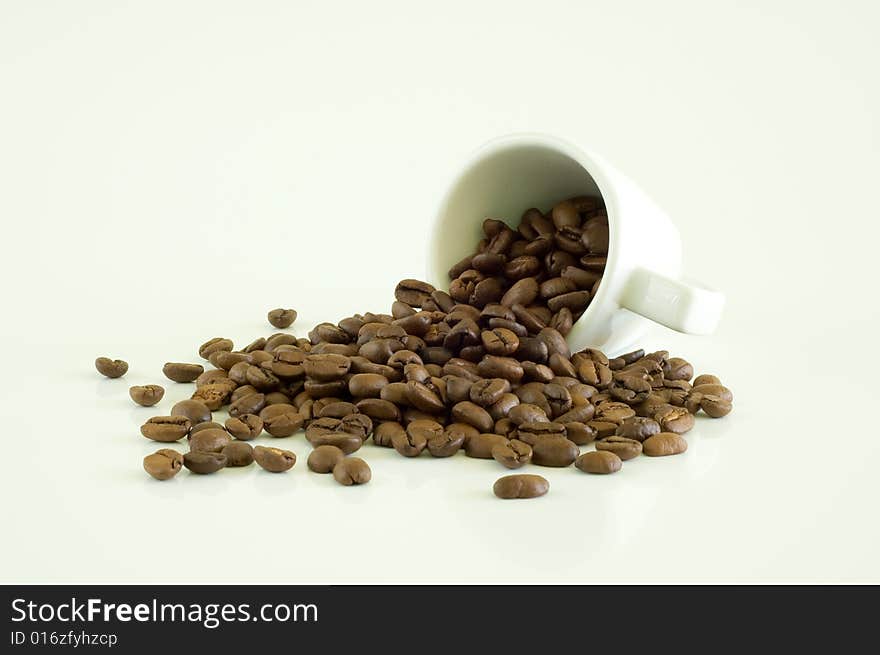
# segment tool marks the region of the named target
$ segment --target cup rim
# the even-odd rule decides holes
[[[618,202],[614,187],[606,177],[604,165],[595,158],[571,142],[550,134],[534,132],[522,132],[503,135],[490,139],[471,152],[457,173],[447,185],[438,208],[432,232],[432,241],[438,239],[440,227],[438,217],[445,214],[452,195],[465,177],[480,161],[517,146],[536,145],[550,148],[564,155],[579,165],[593,180],[605,204],[609,227],[609,248],[606,257],[606,263],[597,292],[584,312],[573,325],[573,329],[592,314],[596,313],[598,307],[605,303],[606,296],[611,292],[605,278],[608,272],[616,269],[618,258],[619,233]],[[428,273],[432,278],[436,267],[432,254]]]

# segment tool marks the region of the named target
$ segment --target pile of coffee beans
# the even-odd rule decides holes
[[[586,473],[605,474],[620,472],[623,462],[643,455],[653,457],[683,454],[697,413],[720,419],[732,410],[732,394],[715,375],[695,375],[692,364],[665,351],[647,353],[640,349],[614,358],[591,348],[572,353],[565,338],[600,287],[609,245],[608,220],[600,198],[583,196],[562,201],[546,212],[531,208],[524,213],[516,230],[499,220],[487,219],[476,252],[452,267],[448,292],[416,279],[404,279],[396,287],[390,313],[366,313],[316,325],[305,338],[278,332],[237,349],[231,340],[219,337],[204,342],[197,352],[215,368],[193,363],[166,363],[162,371],[171,381],[196,384],[191,399],[176,403],[167,416],[152,417],[140,428],[143,437],[166,444],[188,438],[190,451],[181,457],[166,447],[144,459],[144,469],[156,479],[167,480],[184,467],[195,473],[206,474],[254,462],[271,473],[293,468],[297,456],[288,450],[247,444],[264,432],[274,437],[288,437],[303,429],[313,449],[308,459],[309,471],[331,474],[343,486],[368,483],[372,474],[365,460],[349,456],[368,442],[395,450],[404,457],[451,457],[462,451],[469,458],[492,459],[508,470],[531,466],[575,468]],[[493,489],[499,498],[532,498],[548,493],[549,481],[537,475],[519,474],[499,478]],[[133,402],[149,407],[160,402],[165,391],[158,384],[130,388]],[[270,310],[267,318],[274,327],[290,327],[297,315],[293,309]],[[99,357],[95,367],[110,378],[125,374],[126,363]],[[229,417],[223,424],[213,421],[213,412],[227,409]],[[596,450],[581,453],[581,447],[592,444]]]

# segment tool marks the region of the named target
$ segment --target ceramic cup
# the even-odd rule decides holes
[[[476,151],[453,181],[441,201],[434,223],[427,255],[427,280],[439,288],[448,289],[450,267],[472,252],[482,236],[481,225],[484,218],[500,218],[515,228],[523,211],[534,206],[544,211],[560,200],[582,194],[600,194],[606,204],[609,226],[609,249],[605,273],[593,300],[567,336],[573,350],[592,346],[614,356],[635,345],[653,321],[678,331],[693,334],[710,334],[719,321],[724,302],[723,294],[681,279],[681,243],[679,233],[668,217],[634,183],[595,154],[548,135],[520,134],[497,138]]]

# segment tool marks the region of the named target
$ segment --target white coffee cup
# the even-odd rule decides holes
[[[594,347],[614,356],[635,345],[653,321],[687,334],[711,334],[717,325],[724,305],[723,294],[681,279],[681,243],[679,233],[668,217],[630,180],[593,152],[585,151],[555,137],[536,134],[516,134],[495,139],[476,151],[446,191],[435,218],[427,255],[427,280],[443,290],[449,286],[448,269],[473,251],[483,235],[480,227],[485,218],[500,218],[515,228],[523,212],[531,206],[546,210],[556,202],[572,196],[599,194],[604,199],[609,223],[609,250],[604,276],[591,303],[569,333],[568,340],[573,349]]]

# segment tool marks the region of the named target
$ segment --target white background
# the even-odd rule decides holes
[[[297,2],[9,2],[0,8],[0,218],[3,228],[3,336],[0,582],[879,582],[877,376],[878,189],[880,92],[876,2],[532,2],[359,3]],[[130,384],[163,383],[164,361],[197,361],[197,345],[216,335],[244,343],[273,331],[264,318],[268,308],[291,305],[301,312],[296,331],[355,312],[388,310],[397,279],[423,274],[427,227],[447,182],[472,150],[495,135],[542,130],[598,151],[633,178],[671,214],[682,232],[687,272],[728,293],[727,313],[716,337],[698,339],[655,328],[643,345],[686,356],[700,372],[718,373],[735,393],[735,412],[720,422],[699,421],[683,457],[629,462],[611,478],[547,468],[552,492],[536,501],[500,502],[490,488],[502,471],[494,461],[403,459],[391,450],[364,447],[374,478],[368,486],[346,489],[305,469],[308,446],[302,434],[282,441],[301,458],[291,473],[273,476],[255,468],[156,483],[143,472],[140,459],[157,446],[139,436],[138,425],[157,411],[135,407],[126,395]],[[125,358],[132,368],[121,380],[102,379],[92,366],[98,355]],[[191,388],[168,382],[164,411]]]

